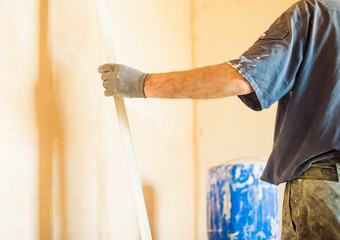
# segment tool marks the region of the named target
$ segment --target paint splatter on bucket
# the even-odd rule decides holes
[[[277,186],[261,181],[260,177],[265,165],[264,163],[231,163],[218,166],[209,170],[208,177],[208,181],[209,187],[207,197],[208,231],[209,240],[224,240],[228,239],[237,240],[243,240],[247,239],[256,240],[264,239],[269,240],[279,239],[280,231],[280,221],[278,201],[278,191]]]

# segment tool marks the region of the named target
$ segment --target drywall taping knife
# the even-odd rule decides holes
[[[132,141],[129,124],[126,111],[124,99],[120,97],[114,97],[116,108],[118,121],[120,129],[121,136],[127,163],[130,180],[138,221],[141,237],[142,240],[150,240],[152,239],[143,194],[140,180],[136,163]],[[105,0],[96,0],[97,12],[97,16],[101,31],[104,50],[105,51],[106,61],[110,63],[115,63],[116,61],[113,44],[111,31],[108,17],[107,12]]]

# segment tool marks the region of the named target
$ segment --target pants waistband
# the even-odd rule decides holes
[[[331,159],[327,159],[316,162],[312,164],[310,168],[303,173],[298,179],[309,179],[322,180],[329,181],[340,182],[340,156]]]

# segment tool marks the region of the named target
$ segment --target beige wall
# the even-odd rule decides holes
[[[0,105],[0,206],[0,238],[5,239],[23,239],[27,237],[32,240],[36,233],[35,227],[37,219],[36,208],[36,203],[39,196],[38,191],[37,170],[38,166],[37,161],[38,157],[37,148],[37,137],[34,100],[34,82],[36,81],[38,70],[38,33],[37,29],[38,21],[37,17],[38,11],[36,6],[37,2],[33,1],[29,5],[23,1],[18,1],[14,2],[6,1],[0,1],[0,15],[1,29],[2,33],[0,37],[0,79],[1,83],[0,94],[1,98]]]
[[[197,143],[199,171],[199,193],[200,197],[196,199],[199,209],[197,223],[199,231],[198,235],[200,240],[207,239],[206,226],[206,208],[207,172],[210,167],[221,164],[231,159],[250,156],[263,156],[267,157],[270,153],[272,144],[276,105],[270,109],[259,112],[255,112],[247,108],[237,97],[232,98],[206,101],[200,100],[197,104],[197,131],[198,139]],[[250,0],[229,0],[225,1],[217,0],[195,0],[195,12],[196,20],[194,24],[195,41],[194,46],[197,66],[201,66],[223,62],[236,58],[254,43],[257,39],[283,11],[289,7],[294,1],[290,0],[281,1],[263,0],[254,1]],[[283,185],[280,189],[282,202],[282,193]]]
[[[95,9],[95,1],[67,0],[50,1],[46,0],[16,1],[5,0],[0,2],[0,21],[2,32],[0,39],[0,114],[0,239],[138,239],[138,228],[112,98],[105,98],[96,68],[104,60]],[[258,113],[248,109],[236,98],[199,101],[194,106],[191,100],[126,100],[138,165],[142,181],[154,239],[169,240],[207,239],[206,226],[206,176],[208,168],[233,158],[251,155],[268,156],[271,148],[275,114],[275,108]],[[134,1],[116,0],[108,2],[116,53],[118,61],[148,72],[160,72],[218,63],[237,57],[250,46],[280,13],[294,1],[262,0],[257,1],[245,0],[186,0],[152,0]],[[194,139],[192,130],[196,125],[197,139]]]
[[[0,16],[2,33],[0,39],[0,94],[1,98],[0,107],[0,239],[123,239],[138,240],[138,230],[114,108],[113,99],[104,97],[100,78],[96,71],[98,65],[104,62],[95,9],[95,1],[68,0],[48,1],[5,0],[0,2]],[[192,101],[140,100],[128,100],[127,105],[138,164],[148,207],[154,239],[193,239],[193,182],[191,135]],[[173,69],[190,68],[190,15],[189,2],[178,0],[157,1],[153,0],[135,1],[110,1],[109,10],[112,21],[117,57],[119,61],[147,71],[159,72]]]

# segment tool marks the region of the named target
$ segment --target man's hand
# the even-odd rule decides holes
[[[98,67],[98,72],[102,74],[101,78],[103,81],[103,85],[106,89],[104,93],[105,96],[115,96],[135,98],[145,98],[144,87],[145,78],[149,75],[138,70],[124,65],[118,64],[105,64]]]

